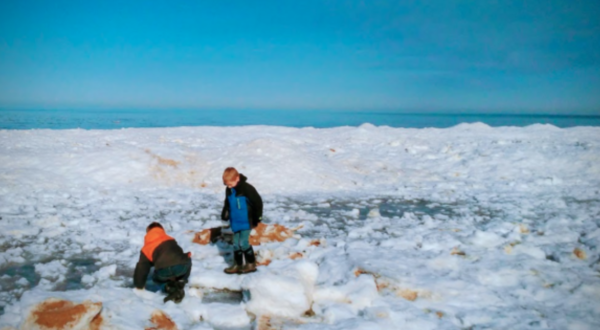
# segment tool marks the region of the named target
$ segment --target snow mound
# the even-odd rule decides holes
[[[280,268],[275,268],[275,263],[268,269],[249,276],[242,282],[242,287],[250,292],[250,299],[245,308],[256,315],[266,315],[292,318],[296,318],[301,316],[311,309],[315,284],[318,274],[318,266],[312,262],[303,260],[286,265]]]

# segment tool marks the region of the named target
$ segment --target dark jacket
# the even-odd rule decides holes
[[[134,286],[137,288],[144,288],[146,280],[152,266],[156,269],[160,269],[176,265],[189,263],[190,258],[190,254],[184,252],[174,239],[166,234],[163,229],[159,227],[154,227],[146,235],[144,241],[144,246],[141,251],[139,259],[134,272]]]
[[[247,207],[247,217],[244,217],[244,221],[248,222],[248,226],[240,226],[239,219],[232,219],[232,215],[236,215],[231,209],[230,200],[232,196],[232,189],[228,187],[226,191],[224,204],[221,216],[222,220],[231,220],[231,225],[234,232],[255,227],[262,219],[263,205],[262,199],[255,188],[247,182],[247,177],[240,173],[240,178],[238,184],[233,189],[235,192],[235,198],[244,200]],[[234,205],[234,207],[238,207],[240,205]]]

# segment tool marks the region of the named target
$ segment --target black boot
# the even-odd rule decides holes
[[[165,303],[170,300],[177,304],[181,302],[183,299],[185,295],[185,291],[182,289],[180,289],[166,296],[163,300]]]
[[[165,284],[165,286],[164,290],[167,294],[171,294],[177,291],[179,288],[176,281],[170,281]]]
[[[224,272],[228,274],[237,274],[241,271],[243,263],[243,252],[241,251],[236,251],[238,250],[234,251],[234,264],[231,266],[225,269]]]
[[[244,251],[245,261],[246,259],[246,264],[242,267],[241,272],[242,273],[248,273],[255,272],[256,270],[256,260],[254,252],[252,246],[251,246],[246,250]]]
[[[165,286],[165,290],[168,295],[163,299],[165,303],[170,300],[171,300],[175,303],[180,303],[184,297],[185,293],[184,289],[185,283],[184,281],[169,281]]]

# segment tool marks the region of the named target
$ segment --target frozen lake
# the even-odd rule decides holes
[[[419,200],[410,201],[393,198],[368,199],[351,201],[326,200],[318,202],[287,200],[280,203],[267,203],[267,207],[282,212],[284,222],[294,227],[307,224],[307,229],[300,229],[301,236],[310,239],[318,239],[333,235],[345,235],[371,221],[372,217],[378,213],[381,217],[400,222],[405,215],[414,217],[414,226],[421,225],[424,220],[435,218],[443,221],[473,213],[479,215],[482,222],[489,222],[497,211],[483,210],[474,202],[470,208],[466,203],[443,204]],[[56,265],[65,272],[63,278],[54,277],[52,291],[80,290],[92,285],[82,282],[82,277],[97,272],[103,263],[97,255],[98,251],[70,254],[71,237],[78,232],[68,230],[52,238],[52,245],[64,247],[50,254],[41,254],[37,252],[45,249],[49,242],[45,239],[40,241],[37,236],[23,237],[18,242],[5,235],[0,235],[0,253],[25,247],[22,255],[25,262],[14,262],[4,263],[0,269],[0,286],[15,289],[2,296],[2,314],[4,305],[20,297],[23,290],[32,288],[38,285],[42,279],[42,270],[35,265],[45,264]],[[218,202],[181,205],[174,209],[168,203],[155,210],[150,209],[151,201],[144,202],[138,196],[130,203],[138,203],[138,213],[133,213],[129,207],[121,209],[109,209],[104,216],[113,218],[123,222],[122,227],[126,229],[128,220],[142,222],[142,218],[163,222],[170,217],[175,217],[182,222],[190,224],[190,231],[205,228],[207,223],[215,219],[214,214],[197,217],[200,209],[208,209],[219,210]],[[32,222],[48,216],[60,218],[66,221],[75,220],[80,216],[77,205],[83,201],[70,197],[55,205],[47,205],[53,212],[30,218],[25,213],[21,213],[22,221]],[[122,281],[122,286],[132,288],[133,265],[126,259],[117,264],[117,268],[113,279]],[[137,247],[121,244],[113,252],[118,254]],[[213,300],[218,300],[219,294],[212,292]],[[93,208],[102,207],[103,201],[98,205],[89,205]],[[9,218],[20,214],[8,214]],[[499,214],[494,217],[501,221]],[[392,232],[391,237],[398,236]],[[149,279],[148,285],[153,286]],[[381,232],[386,233],[385,227]]]
[[[240,127],[234,135],[222,127],[166,129],[0,131],[0,326],[19,327],[27,310],[47,297],[101,301],[105,315],[117,327],[125,329],[144,327],[152,310],[160,309],[169,314],[180,329],[252,329],[261,316],[269,316],[279,329],[441,329],[474,328],[550,329],[593,329],[599,326],[600,298],[600,133],[597,128],[560,128],[540,125],[523,128],[494,128],[476,123],[447,129],[397,129],[367,125],[323,130],[274,127]],[[292,239],[256,246],[257,260],[270,263],[252,275],[224,275],[231,253],[228,244],[200,245],[191,242],[195,231],[223,225],[219,218],[224,195],[222,170],[233,163],[263,195],[265,222],[298,229]],[[133,293],[131,277],[148,223],[158,220],[194,259],[185,301],[178,305],[162,302],[163,296],[152,288],[142,294]]]

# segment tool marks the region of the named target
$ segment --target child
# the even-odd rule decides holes
[[[164,301],[172,300],[178,304],[183,298],[185,294],[183,289],[191,271],[191,254],[184,252],[174,239],[166,234],[161,224],[153,222],[147,227],[143,246],[134,274],[134,286],[138,289],[144,289],[146,280],[151,267],[154,266],[153,281],[160,284],[165,284],[164,289],[168,294]]]
[[[261,197],[253,186],[246,182],[247,178],[243,174],[239,174],[235,168],[229,167],[223,172],[223,181],[226,186],[226,196],[221,216],[222,220],[229,220],[233,232],[234,264],[223,271],[228,274],[247,273],[256,271],[256,264],[254,252],[252,247],[249,243],[249,238],[251,230],[262,220],[263,205]],[[244,256],[246,262],[244,266]]]

